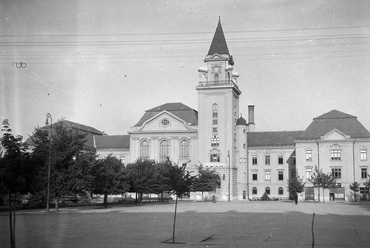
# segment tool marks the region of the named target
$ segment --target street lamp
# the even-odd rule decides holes
[[[50,205],[49,207],[50,197],[50,185],[51,167],[51,147],[52,129],[52,117],[50,113],[47,113],[46,116],[46,120],[45,124],[48,125],[48,119],[50,118],[49,138],[49,151],[48,168],[47,186],[47,197],[46,210],[49,211],[50,211]]]

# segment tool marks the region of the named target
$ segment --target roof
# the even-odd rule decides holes
[[[274,132],[248,132],[247,135],[247,146],[250,147],[276,146],[284,146],[295,145],[294,140],[298,138],[304,132],[302,131],[278,131]]]
[[[57,122],[57,123],[61,123],[62,126],[68,128],[68,127],[86,132],[93,133],[99,135],[103,135],[103,132],[100,131],[92,127],[85,125],[81,124],[66,120],[62,120]],[[49,130],[50,126],[51,125],[47,125],[40,128],[43,130]],[[54,126],[56,123],[51,124]]]
[[[55,123],[41,127],[40,129],[43,130],[49,130],[51,126],[53,128],[57,123],[62,125],[62,126],[66,128],[70,128],[87,133],[86,140],[85,144],[84,145],[83,150],[88,151],[95,151],[94,143],[93,140],[93,136],[99,135],[103,135],[103,132],[100,131],[92,127],[73,122],[66,120],[62,120]],[[28,145],[32,146],[33,144],[32,140],[32,136],[25,141]]]
[[[230,56],[226,41],[223,30],[222,28],[220,18],[214,35],[214,36],[209,50],[207,55],[221,54],[226,54]]]
[[[242,117],[241,116],[238,120],[237,118],[236,125],[243,125],[247,126],[247,124],[246,120]]]
[[[139,126],[143,125],[143,123],[156,115],[164,111],[167,111],[173,114],[179,118],[183,120],[188,124],[192,126],[197,126],[198,124],[198,112],[195,110],[179,102],[175,103],[167,103],[156,107],[145,111],[145,113],[141,118],[137,124],[134,126]]]
[[[331,131],[335,129],[345,134],[350,136],[352,138],[370,138],[370,134],[368,130],[358,121],[356,116],[351,115],[341,112],[337,110],[333,110],[313,119],[313,121],[303,133],[299,138],[302,139],[319,139],[326,134]]]
[[[98,149],[130,149],[130,135],[106,135],[104,136],[94,136],[95,142],[95,148]]]

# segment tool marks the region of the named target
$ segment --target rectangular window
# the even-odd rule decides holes
[[[368,175],[367,170],[367,168],[361,168],[361,177],[362,179],[366,179]]]
[[[213,127],[213,129],[212,127],[213,133],[217,133],[217,127]]]
[[[239,163],[242,163],[242,158],[239,158]]]
[[[256,181],[258,179],[257,172],[253,172],[252,176],[252,180]]]
[[[270,171],[266,171],[265,174],[265,180],[271,180],[271,172]]]
[[[283,157],[284,156],[280,155],[278,157],[278,164],[281,165],[283,164]]]
[[[213,112],[212,117],[214,118],[218,118],[218,112]]]
[[[219,146],[219,137],[218,139],[215,135],[214,138],[211,138],[211,146],[215,147],[213,146]]]
[[[331,149],[331,160],[341,160],[341,151],[337,149],[333,149],[332,151]]]
[[[306,179],[311,179],[312,168],[311,170],[311,168],[307,168],[306,171]]]
[[[270,165],[270,155],[265,155],[265,163],[266,165]]]
[[[362,161],[366,161],[367,159],[367,150],[365,149],[361,149],[360,152],[360,160]]]
[[[341,169],[339,168],[333,168],[332,171],[332,175],[336,178],[340,179],[341,177]]]
[[[213,119],[213,125],[217,125],[218,124],[218,120],[217,119]]]
[[[283,172],[284,171],[278,171],[278,180],[283,181],[284,180],[283,177],[284,179]]]
[[[312,150],[306,150],[306,159],[307,161],[311,161],[312,159]]]
[[[257,165],[257,156],[253,156],[252,159],[252,163],[253,165]]]

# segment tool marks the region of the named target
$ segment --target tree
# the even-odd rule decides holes
[[[360,187],[359,183],[355,182],[349,185],[350,190],[352,190],[354,195],[354,200],[356,203],[356,195],[359,190],[359,185]]]
[[[155,169],[155,160],[139,158],[133,163],[131,163],[126,166],[127,177],[130,183],[130,192],[135,192],[139,194],[140,198],[140,204],[142,201],[142,193],[150,193],[154,192],[154,185],[156,184]]]
[[[161,194],[161,201],[163,201],[163,194],[170,191],[170,189],[167,183],[167,180],[165,176],[172,165],[170,160],[168,158],[165,162],[161,163],[156,163],[155,166],[155,171],[153,176],[154,178],[154,183],[151,188],[152,188],[152,192],[158,194],[158,195]]]
[[[303,178],[300,178],[300,177],[297,171],[292,175],[292,177],[291,178],[287,180],[287,185],[288,183],[287,189],[289,193],[290,196],[292,196],[296,193],[300,193],[304,191],[305,182],[304,184],[303,182]]]
[[[118,158],[109,155],[109,156],[96,162],[94,166],[91,167],[91,173],[94,178],[92,182],[92,192],[96,194],[104,194],[104,207],[107,208],[107,196],[110,194],[121,194],[125,192],[128,188],[128,184],[125,180],[125,169],[121,162]]]
[[[175,232],[176,220],[177,208],[178,198],[191,191],[192,184],[195,177],[196,176],[191,176],[190,172],[186,170],[187,163],[191,162],[190,161],[186,163],[185,163],[180,167],[171,163],[172,164],[167,172],[165,176],[168,185],[170,189],[170,193],[174,194],[176,195],[175,210],[174,216],[173,231],[173,239],[172,243],[175,243]]]
[[[0,159],[0,189],[2,193],[6,193],[8,195],[9,213],[10,241],[12,248],[16,248],[15,235],[15,229],[16,217],[15,213],[16,209],[16,203],[17,195],[28,193],[32,193],[34,186],[34,181],[37,168],[35,164],[34,164],[30,155],[27,151],[27,147],[22,142],[22,136],[16,136],[12,135],[10,125],[7,119],[2,122],[4,134],[1,140],[1,144],[4,149],[4,153]]]
[[[369,179],[364,182],[365,190],[365,196],[368,201],[369,199],[370,184],[370,179]],[[370,175],[367,176],[370,177]]]
[[[62,122],[58,122],[53,125],[52,137],[47,136],[47,144],[51,141],[51,151],[49,147],[45,146],[44,142],[46,138],[47,131],[39,129],[33,134],[33,140],[35,147],[34,152],[35,156],[39,156],[39,160],[41,161],[45,160],[45,155],[47,152],[51,152],[51,167],[50,186],[51,192],[54,192],[55,202],[55,209],[58,210],[60,196],[75,194],[79,193],[81,188],[85,189],[88,188],[91,181],[91,177],[81,177],[81,173],[74,173],[80,171],[83,164],[80,159],[83,153],[83,147],[86,140],[86,136],[87,134],[71,128],[63,127]],[[47,182],[47,178],[43,181]],[[85,184],[83,188],[81,184]],[[79,161],[82,163],[78,165]],[[80,185],[77,188],[76,185]]]
[[[323,188],[323,202],[325,202],[325,194],[324,196],[325,189],[327,189],[335,187],[336,183],[336,178],[330,173],[325,173],[322,171],[323,170],[316,167],[312,174],[310,179],[308,179],[314,186],[314,187],[319,189],[319,193],[320,192],[320,188]],[[320,198],[319,196],[319,200],[320,202]]]
[[[194,178],[194,181],[192,185],[192,191],[198,191],[202,192],[202,202],[203,200],[203,193],[208,191],[212,191],[216,189],[219,184],[218,176],[215,171],[216,170],[211,170],[210,168],[206,168],[201,164],[198,168],[198,173],[197,177]]]

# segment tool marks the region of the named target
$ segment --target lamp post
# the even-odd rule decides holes
[[[47,197],[46,210],[49,211],[50,211],[50,205],[49,207],[50,197],[50,185],[51,167],[51,147],[52,129],[52,117],[50,113],[47,113],[46,116],[46,120],[45,124],[48,125],[48,119],[50,118],[49,138],[49,151],[48,168],[47,185]]]
[[[229,165],[228,172],[229,170],[228,177],[228,202],[230,202],[230,167],[231,169],[230,162],[230,152],[228,149],[228,155]]]

